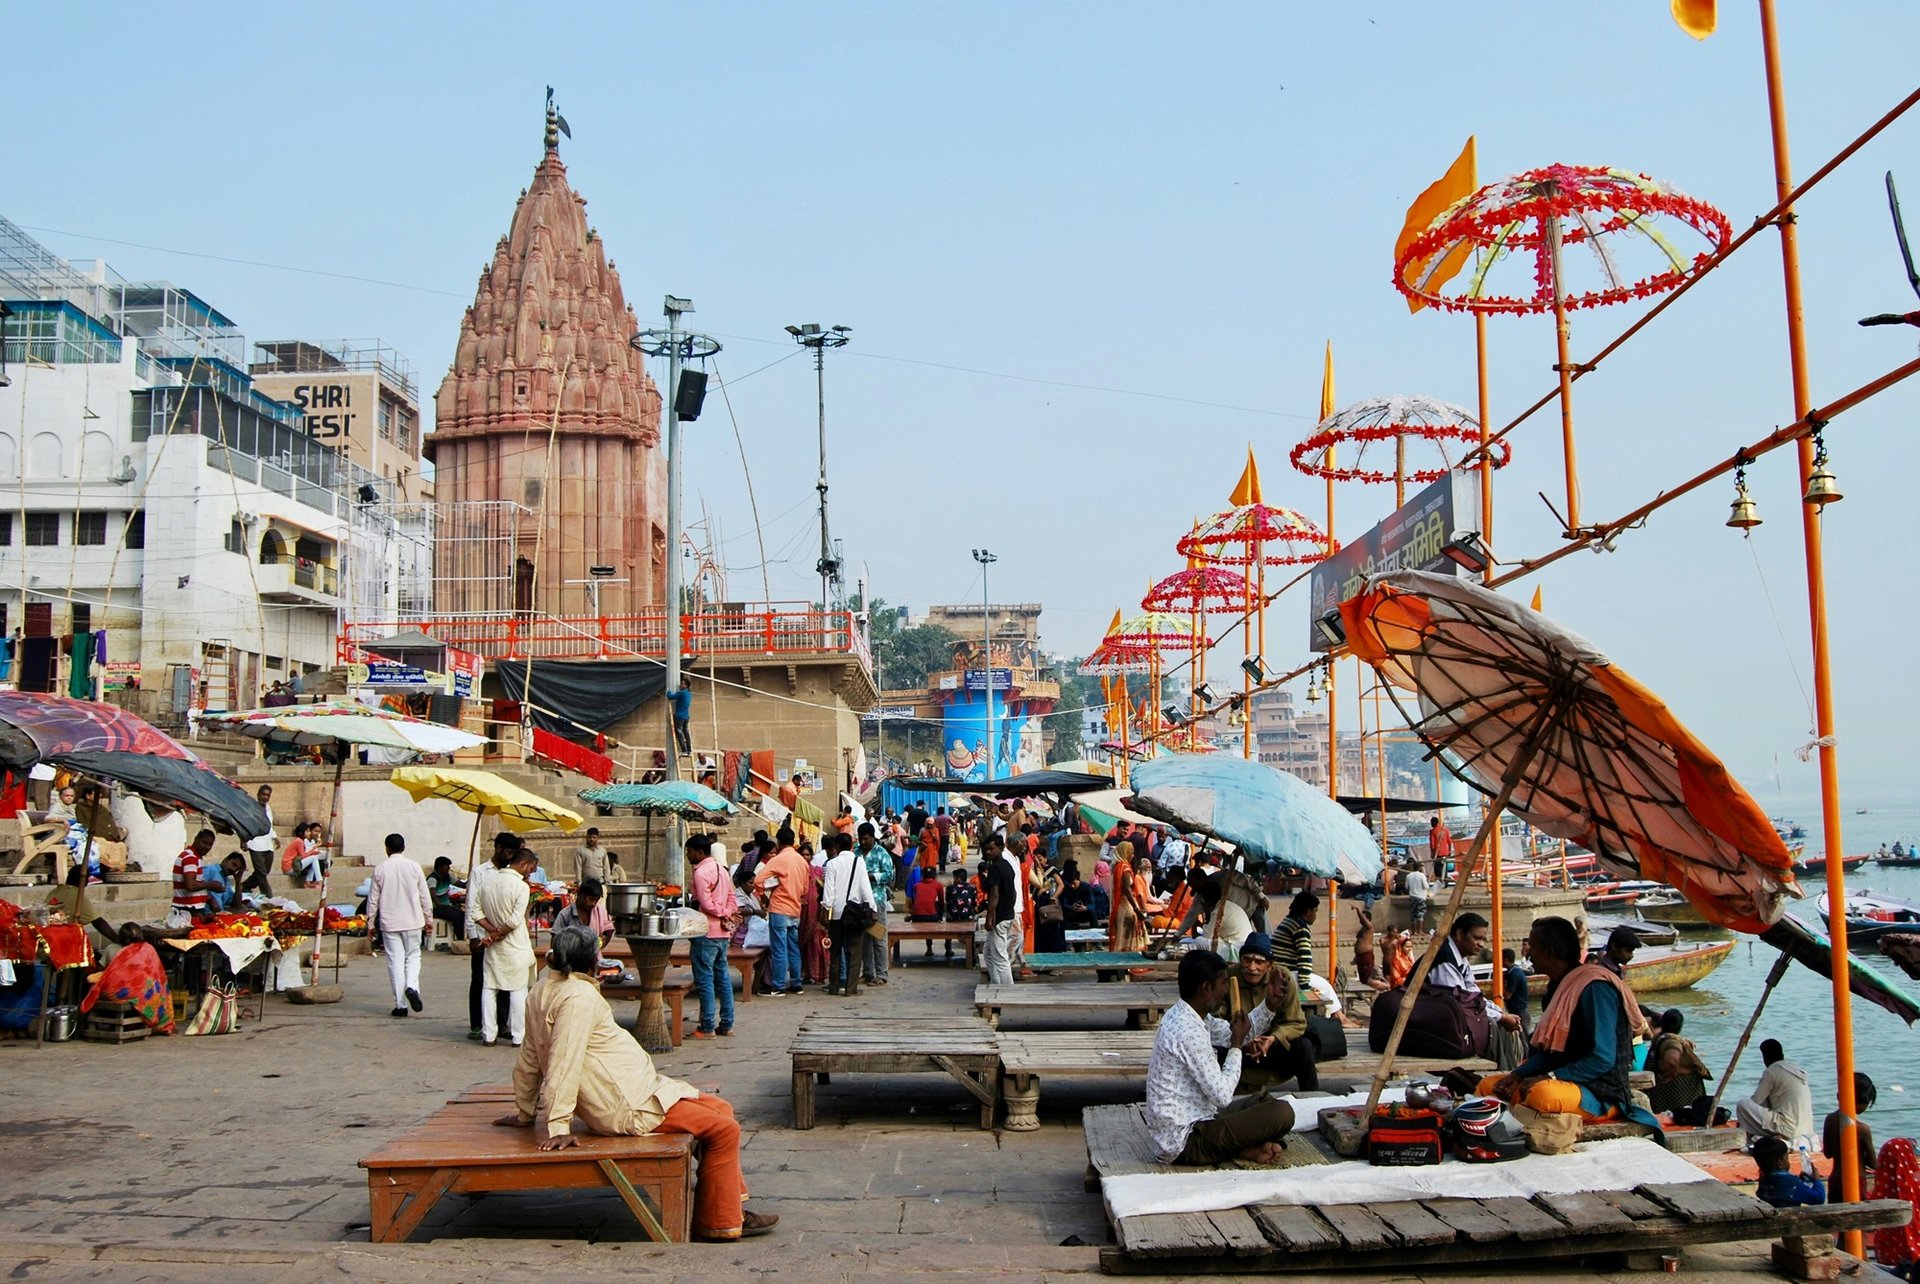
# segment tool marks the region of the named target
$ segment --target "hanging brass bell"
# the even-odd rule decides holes
[[[1739,481],[1736,487],[1736,497],[1732,503],[1730,515],[1725,524],[1731,528],[1749,530],[1761,524],[1763,519],[1759,516],[1757,503],[1752,497],[1744,481]]]
[[[1321,690],[1317,676],[1311,676],[1309,682],[1306,693],[1307,702],[1318,702],[1321,698]]]
[[[1823,451],[1813,461],[1813,470],[1809,477],[1803,500],[1806,504],[1820,506],[1843,499],[1843,495],[1832,472],[1828,468],[1826,457]]]

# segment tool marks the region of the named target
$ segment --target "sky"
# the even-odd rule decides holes
[[[838,5],[376,5],[282,6],[107,4],[15,8],[7,43],[50,66],[56,112],[0,138],[7,183],[0,210],[60,254],[191,287],[258,337],[382,337],[413,359],[428,402],[450,360],[462,310],[538,159],[546,84],[573,128],[561,153],[645,326],[667,292],[694,299],[739,431],[716,395],[685,441],[690,517],[710,514],[735,599],[816,597],[814,374],[782,329],[803,321],[853,328],[825,371],[833,534],[875,595],[912,606],[979,599],[974,547],[992,549],[991,597],[1043,603],[1046,645],[1077,654],[1178,562],[1172,544],[1194,519],[1223,507],[1251,445],[1270,500],[1323,515],[1322,485],[1292,472],[1286,454],[1317,420],[1323,344],[1333,342],[1340,403],[1399,391],[1474,403],[1473,326],[1464,316],[1409,311],[1391,285],[1392,246],[1409,202],[1476,134],[1482,181],[1552,162],[1640,169],[1718,207],[1742,230],[1774,202],[1757,18],[1750,4],[1724,4],[1721,32],[1699,44],[1677,31],[1661,1],[1577,6],[1489,0],[1472,6],[1077,3],[892,4],[846,0]],[[1732,484],[1708,484],[1599,556],[1580,552],[1517,587],[1661,694],[1766,802],[1811,789],[1810,649],[1794,461],[1785,450],[1758,462],[1749,479],[1767,522],[1746,539],[1724,527]],[[1792,418],[1777,238],[1761,235],[1576,389],[1583,516],[1615,517]],[[1833,423],[1827,439],[1846,500],[1824,512],[1840,754],[1848,789],[1894,791],[1911,783],[1920,688],[1905,652],[1917,621],[1909,565],[1917,388],[1903,385]],[[1809,362],[1821,403],[1915,356],[1912,330],[1857,328],[1859,316],[1913,308],[1886,212],[1882,172],[1908,171],[1920,211],[1920,112],[1899,121],[1800,205]],[[1913,89],[1920,6],[1864,0],[1844,7],[1780,6],[1796,174],[1804,176]],[[1555,548],[1563,485],[1557,416],[1549,410],[1514,434],[1514,462],[1496,476],[1495,549],[1509,561]],[[1488,325],[1494,420],[1501,422],[1553,386],[1550,319],[1495,317]],[[1267,658],[1276,669],[1306,660],[1306,611],[1298,594],[1273,607]],[[1342,486],[1336,534],[1350,540],[1389,512],[1392,487]],[[1641,305],[1574,314],[1573,353],[1588,355],[1640,313]],[[765,587],[746,481],[749,470],[766,548]]]

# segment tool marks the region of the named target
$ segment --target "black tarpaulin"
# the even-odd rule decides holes
[[[529,705],[533,726],[578,743],[591,739],[583,727],[603,732],[644,703],[661,695],[665,687],[665,666],[656,660],[543,660],[502,662],[495,667],[506,698]]]

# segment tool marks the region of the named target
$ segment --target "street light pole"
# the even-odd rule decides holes
[[[680,318],[694,310],[691,300],[667,294],[663,306],[669,328],[645,331],[632,337],[630,345],[646,354],[669,357],[669,380],[664,398],[667,424],[668,479],[665,582],[663,587],[666,613],[664,647],[667,737],[666,774],[668,780],[680,780],[678,743],[673,728],[672,697],[682,684],[680,541],[682,537],[682,478],[678,402],[680,373],[683,360],[713,356],[721,344],[706,336],[680,330]],[[681,823],[677,818],[669,821],[667,838],[668,882],[684,885],[684,843]]]
[[[840,580],[840,562],[833,554],[829,534],[828,509],[828,485],[826,469],[826,424],[824,406],[824,351],[843,346],[850,340],[850,328],[840,324],[826,328],[814,323],[784,327],[800,345],[812,349],[816,374],[819,470],[816,486],[819,498],[820,550],[816,568],[821,578],[821,609],[823,613],[833,610],[830,585]]]
[[[993,667],[991,651],[991,618],[988,585],[988,569],[998,558],[986,549],[973,549],[972,556],[981,567],[983,602],[983,645],[984,695],[986,720],[987,780],[996,778],[995,762],[996,750],[995,723],[993,705]]]

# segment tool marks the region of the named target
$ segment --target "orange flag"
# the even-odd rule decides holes
[[[1543,612],[1543,586],[1536,586],[1531,602],[1531,609],[1536,612]]]
[[[1703,40],[1714,33],[1717,25],[1716,0],[1670,0],[1670,9],[1674,19],[1681,29],[1696,40]]]
[[[1330,339],[1326,345],[1320,404],[1320,415],[1323,422],[1335,413],[1335,385],[1334,366]]]
[[[1256,460],[1252,448],[1249,444],[1246,465],[1240,478],[1230,496],[1230,503],[1236,507],[1263,502]]]
[[[1470,136],[1459,155],[1443,176],[1419,194],[1408,208],[1405,224],[1396,240],[1394,257],[1397,264],[1404,250],[1447,208],[1474,192],[1477,187],[1476,137]],[[1404,279],[1428,290],[1436,289],[1454,276],[1467,261],[1468,248],[1464,243],[1457,245],[1440,258],[1414,262],[1407,266]],[[1409,296],[1407,300],[1410,311],[1417,312],[1427,305],[1420,299]],[[1673,0],[1677,7],[1684,0]]]

